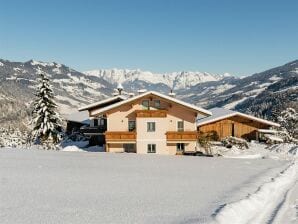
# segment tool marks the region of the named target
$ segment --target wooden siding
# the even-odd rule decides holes
[[[255,140],[256,138],[256,133],[257,129],[265,129],[269,128],[269,125],[268,125],[239,116],[235,116],[233,117],[217,121],[209,124],[203,125],[198,128],[199,131],[205,133],[212,132],[216,132],[220,140],[221,139],[230,136],[232,136],[232,128],[234,124],[234,136],[237,137],[246,139],[251,140]]]
[[[181,140],[182,141],[196,141],[198,136],[198,132],[196,131],[185,131],[181,132],[175,131],[170,131],[166,132],[166,137],[167,141],[177,141]]]
[[[136,139],[136,134],[135,132],[121,131],[117,132],[112,131],[114,132],[105,132],[105,137],[107,142],[114,142],[118,141],[120,142],[131,141],[135,141]]]
[[[136,113],[136,117],[166,117],[167,115],[167,111],[165,110],[136,110],[135,113]]]

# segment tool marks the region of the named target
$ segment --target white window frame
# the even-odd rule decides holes
[[[176,143],[176,151],[179,152],[184,152],[185,148],[185,143]],[[183,148],[182,146],[183,144]]]
[[[128,120],[128,129],[130,132],[130,128],[129,124],[130,122],[134,122],[134,128],[135,126],[134,130],[136,130],[136,120]]]
[[[156,153],[156,144],[147,144],[147,153]]]
[[[99,120],[99,126],[104,126],[105,124],[105,119],[101,118]]]
[[[147,132],[155,132],[156,130],[156,122],[147,122]],[[153,124],[153,126],[149,125],[152,124]],[[152,128],[153,127],[155,128]]]
[[[183,132],[184,130],[184,121],[182,120],[178,121],[177,122],[177,131],[179,132]],[[179,127],[179,122],[182,122],[183,126],[181,130]]]

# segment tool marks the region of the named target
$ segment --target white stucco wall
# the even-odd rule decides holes
[[[166,145],[166,137],[165,133],[167,132],[167,124],[168,120],[164,118],[137,118],[137,153],[143,153],[141,154],[147,153],[147,145],[150,144],[156,144],[156,153],[159,154],[167,154],[169,153],[168,148]],[[155,132],[147,132],[147,122],[155,122]]]
[[[136,120],[136,128],[137,136],[136,143],[137,153],[147,153],[147,144],[156,144],[156,154],[176,154],[176,144],[168,145],[166,139],[166,131],[177,131],[177,121],[184,121],[184,131],[196,131],[196,112],[193,111],[182,106],[172,102],[168,102],[158,97],[153,96],[148,96],[125,105],[119,107],[110,111],[106,114],[107,120],[107,131],[128,131],[128,120]],[[163,118],[136,118],[135,110],[139,110],[143,109],[142,102],[145,98],[149,100],[151,108],[149,108],[154,110],[154,100],[160,100],[161,104],[161,109],[167,110],[167,117]],[[156,122],[156,132],[147,132],[147,122]],[[194,149],[196,142],[186,143],[186,149]],[[119,145],[111,145],[113,151],[119,151]]]

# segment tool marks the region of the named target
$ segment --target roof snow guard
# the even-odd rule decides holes
[[[127,99],[113,104],[102,108],[97,111],[96,114],[100,114],[110,110],[118,107],[122,105],[127,103],[132,102],[138,99],[151,94],[159,97],[169,101],[174,102],[183,106],[189,108],[206,115],[211,115],[213,114],[209,111],[191,104],[185,102],[169,96],[153,91],[150,91],[143,93],[133,97],[131,97]]]
[[[255,117],[256,116],[249,115],[235,111],[230,110],[223,108],[213,108],[209,110],[212,112],[212,116],[197,119],[197,126],[200,126],[215,122],[223,119],[235,116],[239,116],[243,117],[262,123],[272,126],[278,127],[281,126],[277,123],[273,122],[263,119]]]

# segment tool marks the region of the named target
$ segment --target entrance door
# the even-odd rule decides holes
[[[134,144],[123,144],[124,150],[125,152],[130,153],[136,153],[136,145]]]

